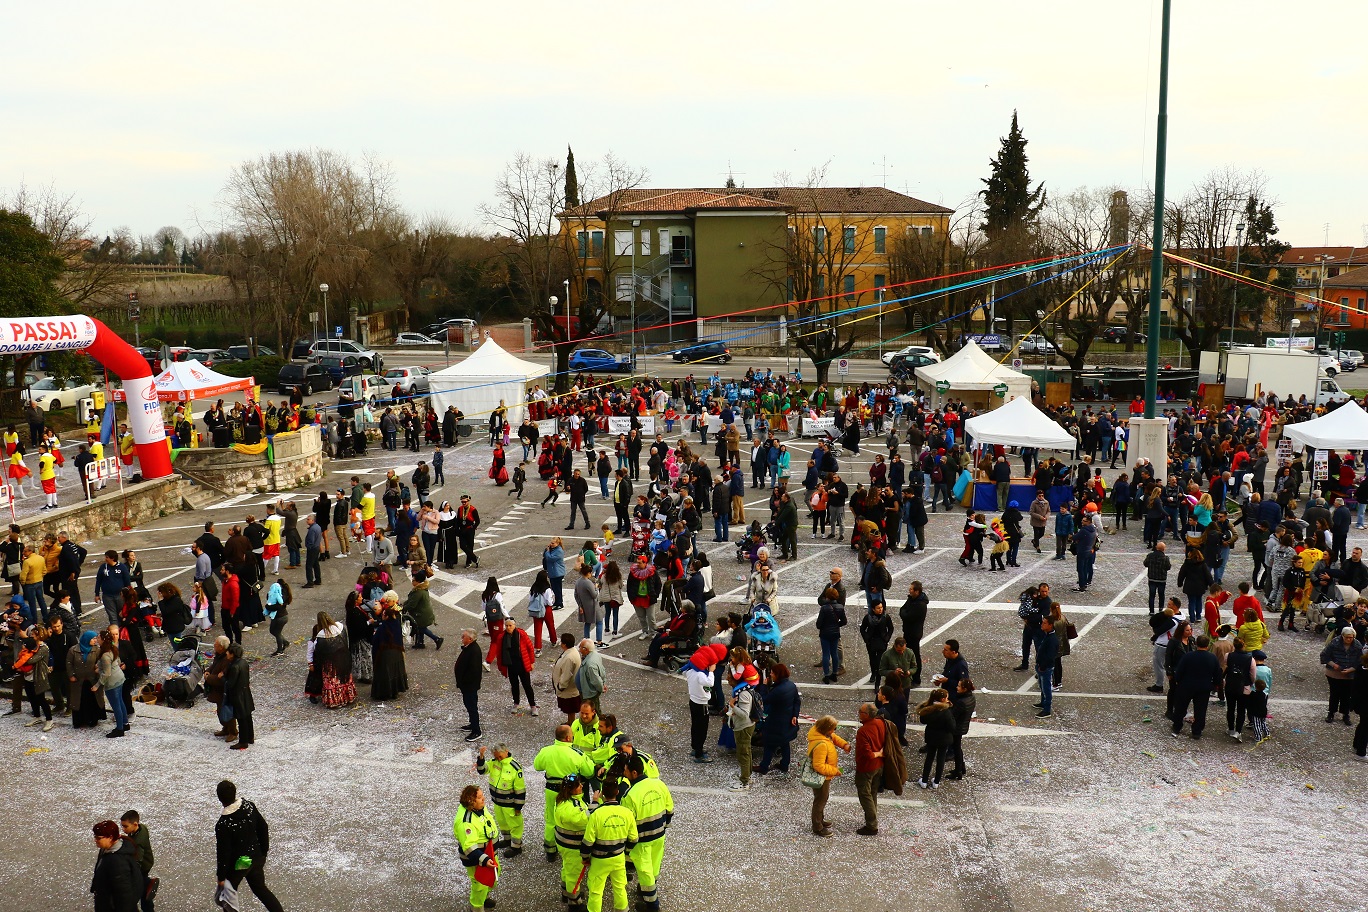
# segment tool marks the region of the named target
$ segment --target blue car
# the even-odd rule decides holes
[[[576,372],[619,372],[630,373],[633,368],[628,358],[620,360],[613,355],[603,350],[593,349],[578,349],[571,353],[569,361],[569,370]]]

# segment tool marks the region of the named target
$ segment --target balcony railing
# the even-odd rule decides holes
[[[691,248],[675,248],[670,251],[670,263],[671,267],[680,268],[689,268],[693,267],[692,252]]]

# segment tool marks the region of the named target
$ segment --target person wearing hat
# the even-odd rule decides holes
[[[111,820],[103,820],[92,827],[94,839],[99,850],[90,887],[96,912],[134,912],[145,893],[145,877],[137,859],[137,848],[133,841],[122,839],[119,825]]]
[[[696,763],[711,763],[714,759],[704,751],[704,746],[708,735],[709,719],[708,707],[710,694],[714,685],[713,672],[716,665],[725,659],[728,650],[725,645],[718,643],[705,645],[696,650],[685,667],[684,674],[687,684],[691,723],[690,734],[692,759]]]
[[[733,662],[729,670],[734,684],[728,706],[728,718],[736,743],[735,751],[739,770],[739,779],[729,787],[733,790],[744,791],[749,789],[752,769],[752,741],[759,712],[753,712],[758,701],[755,689],[759,684],[759,676],[753,665],[743,661],[748,657],[743,649],[732,649]]]

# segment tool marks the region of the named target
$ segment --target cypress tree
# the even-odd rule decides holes
[[[567,145],[568,154],[566,163],[564,193],[566,207],[575,207],[580,204],[577,178],[574,159],[573,150]]]
[[[1014,109],[1009,135],[1001,140],[997,157],[990,161],[991,176],[983,181],[985,188],[981,193],[985,204],[986,220],[982,227],[991,242],[1033,228],[1039,213],[1046,200],[1043,182],[1031,189],[1026,146],[1027,142],[1019,127],[1017,113]]]

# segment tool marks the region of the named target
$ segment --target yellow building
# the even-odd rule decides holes
[[[783,303],[830,296],[837,308],[872,302],[890,274],[889,258],[898,237],[944,235],[953,210],[880,187],[801,187],[729,188],[637,189],[593,200],[560,214],[562,239],[572,258],[571,301],[576,307],[582,295],[612,294],[619,318],[634,309],[637,328],[749,311],[749,319],[763,319],[784,313]]]

